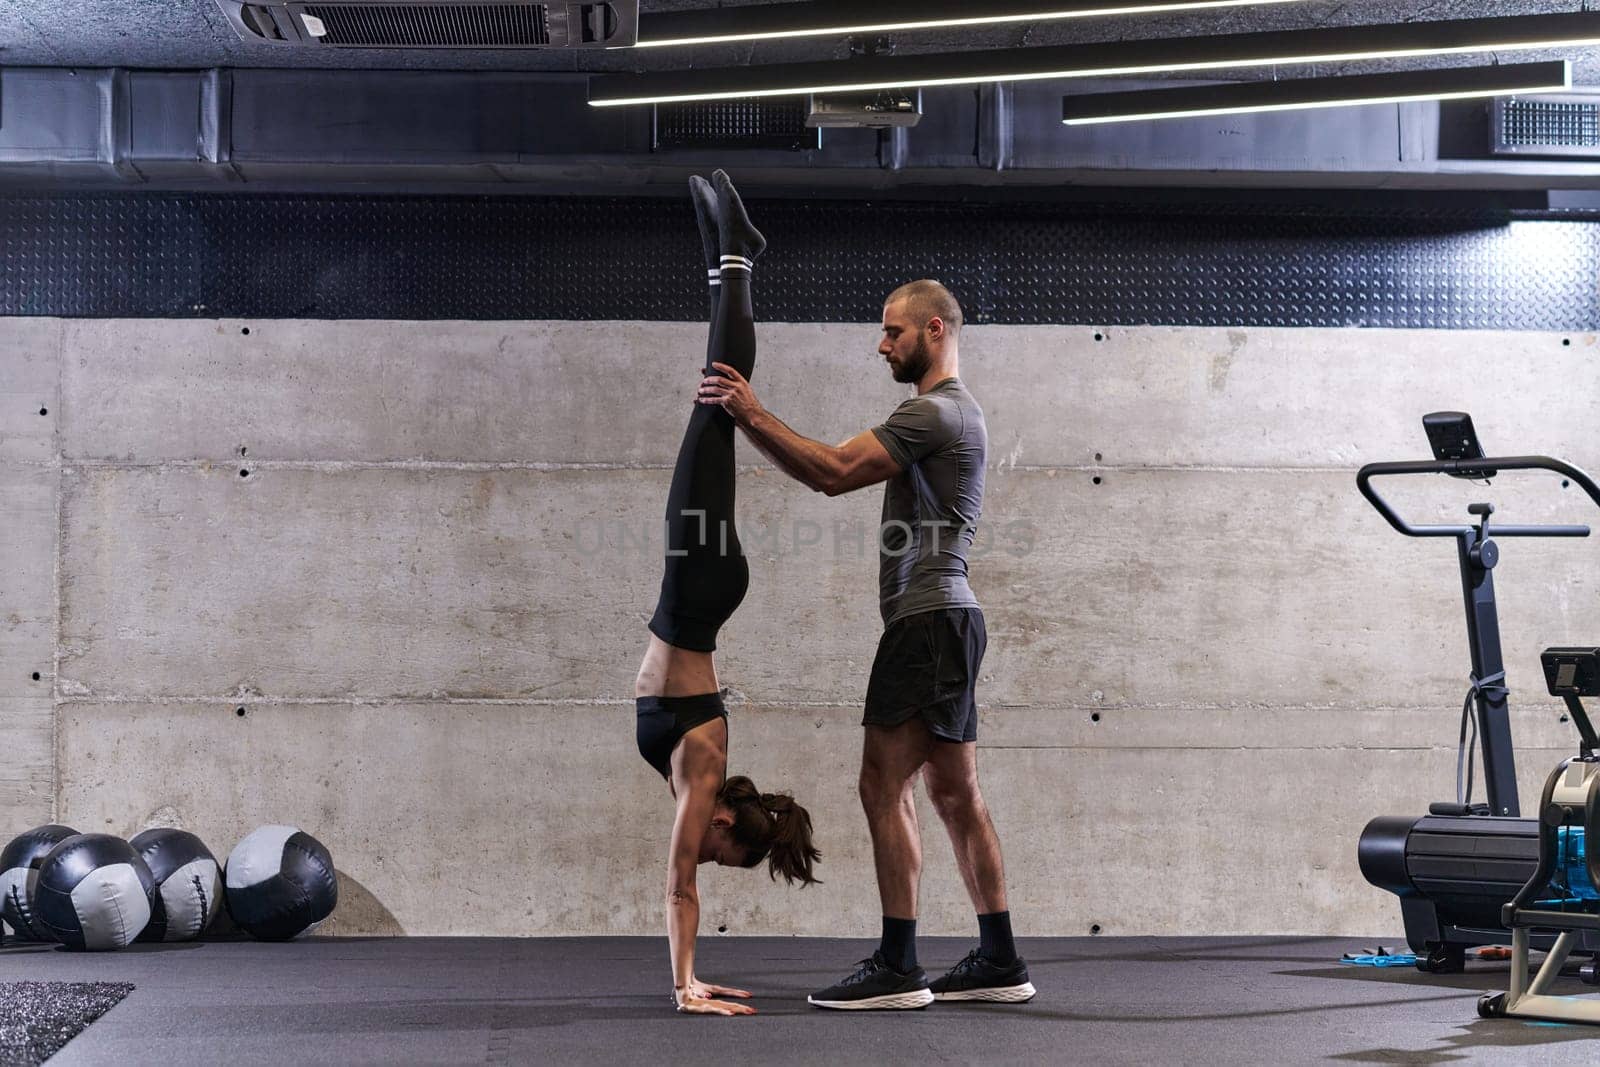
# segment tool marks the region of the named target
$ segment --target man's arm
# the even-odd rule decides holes
[[[765,457],[782,472],[797,480],[804,481],[799,470],[785,462],[783,458],[771,450],[760,441],[747,433],[746,438]]]
[[[899,474],[902,470],[871,431],[864,431],[835,447],[801,436],[764,408],[750,413],[738,423],[751,441],[783,470],[815,491],[835,496],[884,481]]]
[[[732,368],[716,362],[723,375],[706,377],[702,384],[697,402],[718,404],[728,411],[755,446],[783,471],[815,491],[835,496],[887,480],[903,470],[871,431],[864,431],[835,447],[801,436],[761,406],[746,380]]]

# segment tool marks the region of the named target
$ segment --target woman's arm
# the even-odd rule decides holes
[[[677,806],[668,863],[667,921],[673,974],[674,998],[680,1011],[729,1015],[755,1013],[752,1007],[699,997],[694,985],[694,957],[700,910],[696,878],[700,849],[714,811],[716,794],[720,786],[721,771],[707,771],[677,778],[676,784]]]

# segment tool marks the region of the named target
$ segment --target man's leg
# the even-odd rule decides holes
[[[913,791],[917,775],[929,757],[934,741],[920,721],[915,719],[894,727],[865,726],[859,792],[872,840],[880,897],[885,915],[915,920],[921,863],[920,834]]]
[[[937,999],[1022,1002],[1036,995],[1024,963],[1016,952],[1011,930],[1000,845],[979,785],[974,743],[936,742],[923,772],[929,798],[948,831],[959,868],[977,914],[981,942],[979,948],[931,986]]]
[[[910,971],[916,964],[914,933],[921,866],[921,846],[914,792],[916,777],[932,750],[933,739],[919,719],[891,727],[868,725],[865,729],[859,790],[872,842],[885,929],[880,949],[889,965],[900,971]]]
[[[935,742],[918,719],[895,726],[866,725],[859,789],[872,841],[883,910],[883,935],[878,950],[850,977],[807,998],[815,1006],[842,1009],[903,1009],[924,1007],[933,1000],[925,974],[916,963],[914,935],[921,862],[920,837],[914,802],[914,783]]]
[[[976,744],[940,741],[935,745],[924,770],[924,779],[930,801],[946,827],[960,872],[977,913],[982,915],[1007,911],[1003,864],[999,841],[979,786],[975,755]]]

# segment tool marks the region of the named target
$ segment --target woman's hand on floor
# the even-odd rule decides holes
[[[703,1014],[713,1014],[726,1016],[755,1014],[756,1010],[753,1006],[691,995],[684,995],[678,999],[677,1010],[682,1013]]]
[[[753,997],[750,992],[734,988],[722,986],[702,981],[698,979],[692,979],[688,991],[690,996],[701,999],[710,999],[723,996],[747,999]]]

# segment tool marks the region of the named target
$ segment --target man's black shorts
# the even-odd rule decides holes
[[[976,681],[988,640],[982,611],[976,607],[935,610],[908,616],[889,625],[880,640],[868,687],[863,725],[895,726],[919,716],[935,737],[952,742],[975,742],[977,733]]]

